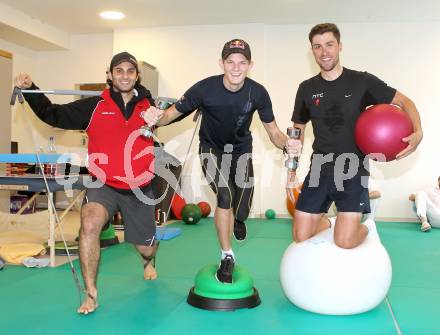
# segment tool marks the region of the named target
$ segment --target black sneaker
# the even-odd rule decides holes
[[[226,255],[224,259],[221,260],[220,266],[216,273],[216,276],[217,280],[223,283],[232,283],[232,276],[234,268],[234,259],[232,255]]]
[[[247,228],[245,223],[241,221],[237,220],[235,220],[234,223],[234,230],[233,232],[236,239],[236,240],[241,241],[245,240],[247,235]]]

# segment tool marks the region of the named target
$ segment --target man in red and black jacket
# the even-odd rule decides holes
[[[90,97],[62,105],[52,104],[44,94],[24,94],[25,99],[38,117],[44,122],[52,126],[64,129],[85,130],[89,138],[88,152],[89,171],[100,183],[100,187],[88,188],[86,196],[87,202],[81,209],[81,226],[79,236],[81,269],[87,293],[86,299],[78,309],[78,313],[87,314],[98,308],[97,297],[98,293],[96,284],[100,251],[99,237],[102,228],[117,211],[122,212],[125,228],[125,240],[134,244],[144,261],[144,279],[153,280],[158,277],[152,261],[156,252],[154,210],[153,195],[151,181],[154,175],[153,166],[154,159],[152,139],[140,135],[140,128],[146,124],[142,115],[154,103],[150,92],[140,84],[138,65],[135,57],[127,52],[121,52],[113,57],[110,64],[109,81],[110,88],[103,91],[102,96]],[[15,79],[15,86],[24,89],[38,89],[28,74],[20,74]]]

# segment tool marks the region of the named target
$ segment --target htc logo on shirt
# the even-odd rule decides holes
[[[325,97],[324,96],[324,93],[317,93],[319,94],[314,94],[312,95],[312,99],[316,99]]]

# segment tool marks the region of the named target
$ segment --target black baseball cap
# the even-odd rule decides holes
[[[127,52],[120,52],[122,53],[115,54],[112,59],[110,65],[110,72],[112,72],[113,68],[123,62],[129,62],[135,66],[137,72],[139,72],[138,68],[138,64],[136,59],[134,56]]]
[[[221,55],[223,60],[224,60],[230,55],[234,53],[240,53],[244,55],[248,61],[251,61],[251,53],[249,45],[247,42],[241,39],[233,39],[233,40],[226,42],[223,48],[222,53]]]

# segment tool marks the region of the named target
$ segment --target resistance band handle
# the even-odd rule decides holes
[[[10,105],[12,106],[15,105],[16,98],[18,97],[19,103],[23,104],[24,102],[24,98],[22,94],[21,89],[19,87],[15,86],[12,93],[10,101]]]

